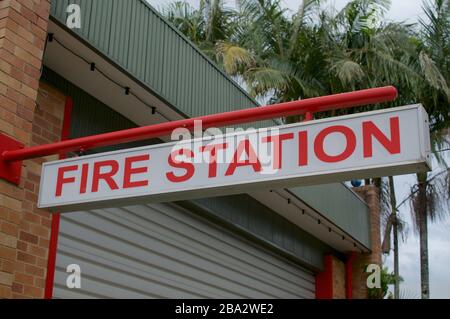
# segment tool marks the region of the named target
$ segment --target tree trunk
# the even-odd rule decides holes
[[[398,234],[398,227],[397,220],[396,220],[393,225],[393,233],[394,253],[394,274],[395,278],[394,289],[394,298],[396,299],[400,299],[400,285],[399,264],[399,255]]]
[[[419,207],[418,216],[418,220],[420,243],[420,255],[421,277],[421,293],[422,299],[429,299],[430,295],[429,290],[429,269],[428,250],[427,207],[427,197],[426,193],[427,181],[427,173],[421,173],[417,174],[418,178],[419,185],[418,194],[420,203]]]
[[[400,286],[399,263],[399,256],[398,233],[398,221],[397,208],[396,210],[397,205],[394,182],[394,178],[390,175],[389,178],[390,202],[391,206],[393,219],[393,227],[394,261],[394,274],[395,278],[394,289],[394,299],[400,299]]]

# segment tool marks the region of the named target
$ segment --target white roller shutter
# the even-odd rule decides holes
[[[167,204],[152,204],[65,214],[61,215],[61,220],[57,254],[54,293],[54,298],[253,298],[314,298],[314,275],[292,262],[230,231],[175,205]],[[66,285],[67,274],[66,267],[70,264],[78,264],[81,268],[81,289],[69,289]]]

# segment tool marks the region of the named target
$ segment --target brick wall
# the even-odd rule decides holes
[[[56,160],[58,156],[54,156],[26,161],[20,191],[12,185],[0,181],[4,188],[21,195],[17,199],[21,205],[12,210],[2,206],[2,212],[9,213],[14,220],[3,221],[3,225],[8,225],[9,233],[4,235],[9,245],[7,257],[2,256],[2,273],[8,280],[3,283],[3,297],[22,298],[32,297],[37,298],[43,298],[44,293],[51,222],[51,216],[48,212],[40,210],[36,207],[42,162],[50,160]],[[60,141],[65,105],[65,96],[47,84],[41,83],[39,89],[36,107],[32,124],[31,145],[37,145]],[[6,289],[10,286],[10,292]]]
[[[346,297],[346,282],[345,263],[335,257],[333,257],[333,299],[345,299]]]
[[[354,189],[366,202],[369,206],[370,218],[371,254],[362,254],[357,257],[353,265],[353,297],[359,299],[368,297],[368,293],[366,281],[368,275],[365,271],[368,264],[373,264],[382,265],[381,237],[380,212],[379,193],[378,188],[372,185],[366,186]]]
[[[58,132],[52,132],[53,135],[33,134],[33,129],[35,122],[35,114],[40,114],[36,107],[36,101],[38,97],[40,70],[45,42],[50,4],[49,0],[1,0],[0,5],[0,132],[28,145],[39,142],[41,138],[48,141],[57,136]],[[49,214],[38,211],[35,207],[40,168],[37,161],[25,161],[23,165],[21,182],[19,188],[0,179],[0,298],[23,297],[42,297],[47,259],[49,228]],[[43,125],[53,130],[49,123],[55,119],[48,118]]]
[[[374,186],[366,186],[354,189],[366,202],[369,207],[370,219],[370,223],[371,253],[350,255],[345,258],[352,258],[343,261],[332,255],[326,255],[324,261],[325,269],[316,276],[316,298],[324,298],[343,299],[347,297],[346,291],[347,275],[346,263],[350,263],[352,275],[352,298],[357,299],[368,299],[368,291],[366,282],[368,275],[365,271],[368,264],[376,264],[381,266],[381,241],[380,218],[380,211],[379,194],[378,189]]]

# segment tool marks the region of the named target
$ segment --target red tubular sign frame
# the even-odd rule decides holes
[[[201,121],[204,129],[251,122],[303,114],[310,114],[325,111],[341,109],[396,100],[397,94],[397,89],[391,85],[386,87],[369,89],[333,95],[289,102],[216,114],[168,122],[147,126],[90,136],[43,145],[24,148],[20,145],[14,146],[12,139],[0,133],[0,177],[16,184],[19,183],[20,167],[17,173],[18,162],[29,159],[57,154],[63,154],[74,151],[86,150],[106,146],[170,135],[174,129],[183,127],[192,131],[196,121]]]
[[[174,129],[182,127],[193,130],[195,121],[202,121],[202,128],[218,127],[283,117],[304,114],[308,112],[313,113],[391,101],[395,100],[397,96],[397,91],[395,87],[390,86],[386,87],[370,89],[321,97],[240,110],[162,123],[158,124],[80,138],[43,145],[14,150],[8,150],[1,152],[0,161],[11,162],[57,154],[89,149],[123,143],[148,139],[169,135]]]

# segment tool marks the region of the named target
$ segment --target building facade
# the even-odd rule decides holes
[[[0,179],[0,297],[7,298],[367,298],[365,267],[369,264],[381,264],[379,203],[377,190],[371,186],[352,190],[343,184],[336,184],[257,191],[234,195],[175,202],[119,207],[54,214],[36,208],[42,162],[69,156],[83,156],[86,152],[80,152],[24,161],[19,186]],[[124,1],[118,0],[2,0],[0,4],[0,132],[27,146],[46,144],[62,140],[185,118],[258,106],[254,100],[143,0]],[[81,9],[81,28],[67,28],[67,7],[76,3]],[[76,264],[81,269],[81,288],[69,288],[66,283],[68,266]],[[161,139],[92,150],[93,153],[163,142]],[[253,127],[276,126],[273,120],[248,124]]]

